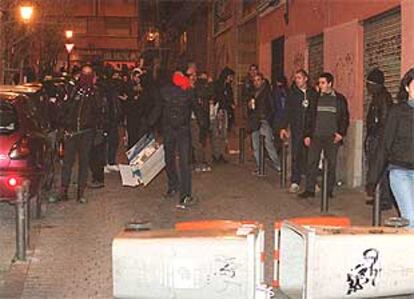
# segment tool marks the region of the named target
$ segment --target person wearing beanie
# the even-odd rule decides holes
[[[369,172],[373,165],[371,165],[372,161],[372,157],[376,151],[379,144],[380,138],[384,131],[385,125],[389,110],[393,104],[392,97],[384,85],[385,79],[384,73],[378,68],[374,68],[367,76],[366,82],[366,86],[368,93],[371,97],[371,100],[369,104],[365,125],[367,130],[364,145],[365,154],[367,159],[367,167]],[[380,193],[381,209],[386,210],[391,209],[395,201],[390,188],[389,177],[388,172],[385,172],[380,183]],[[373,200],[372,198],[365,203],[373,205]]]

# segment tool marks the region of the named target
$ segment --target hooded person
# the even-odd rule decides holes
[[[368,172],[372,165],[372,158],[379,145],[380,137],[384,132],[386,120],[389,112],[393,104],[392,97],[384,85],[385,79],[384,73],[378,68],[375,68],[370,71],[366,79],[366,86],[368,93],[371,97],[371,100],[369,104],[366,120],[366,125],[367,131],[364,143],[364,148],[367,159]],[[391,190],[388,176],[388,172],[385,172],[380,183],[380,205],[382,210],[386,210],[391,209],[394,204],[395,206],[395,200]],[[371,199],[366,202],[368,204],[373,204],[373,199]]]
[[[191,168],[191,114],[194,112],[197,116],[201,113],[196,104],[196,98],[189,77],[196,70],[194,66],[184,60],[179,61],[170,81],[164,86],[160,90],[159,112],[162,113],[162,129],[164,140],[166,170],[168,179],[168,188],[164,197],[168,199],[174,198],[178,195],[179,202],[176,207],[179,209],[185,209],[196,203],[196,199],[192,195]],[[177,170],[176,160],[177,156],[179,161]]]
[[[224,156],[226,147],[228,142],[227,137],[227,131],[231,128],[234,123],[234,107],[235,109],[234,96],[232,86],[235,72],[227,66],[221,72],[219,78],[215,83],[214,104],[210,110],[210,125],[212,136],[213,163],[228,163]]]

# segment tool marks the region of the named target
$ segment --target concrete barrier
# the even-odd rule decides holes
[[[132,231],[123,231],[113,240],[113,268],[114,298],[168,299],[173,298],[186,299],[228,299],[232,298],[243,299],[257,299],[257,284],[262,278],[260,263],[261,254],[258,250],[259,231],[254,228],[241,227],[236,229],[167,230],[138,232]]]
[[[387,298],[398,295],[414,294],[414,230],[403,228],[367,227],[347,227],[343,228],[325,227],[306,227],[289,221],[282,223],[280,237],[280,255],[279,274],[280,290],[291,298],[317,299],[322,298],[366,298],[383,297]]]

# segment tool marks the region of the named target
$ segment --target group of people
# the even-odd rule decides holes
[[[259,147],[259,139],[260,135],[264,136],[266,150],[274,169],[280,172],[280,162],[279,155],[281,143],[291,137],[291,184],[289,189],[290,193],[299,193],[302,175],[306,175],[306,190],[298,195],[302,198],[315,197],[315,189],[320,158],[322,152],[329,162],[328,195],[332,197],[335,184],[336,163],[338,150],[346,135],[349,124],[349,114],[347,102],[344,96],[333,89],[334,79],[333,74],[327,73],[320,74],[317,84],[317,90],[310,84],[310,80],[306,71],[302,69],[295,71],[292,87],[288,88],[286,78],[282,77],[277,79],[273,85],[269,83],[259,71],[256,65],[251,65],[248,78],[246,79],[244,95],[248,110],[247,114],[249,127],[252,133],[252,143],[257,166],[258,165]]]
[[[305,70],[301,69],[295,72],[292,85],[288,88],[284,77],[279,78],[271,85],[259,71],[257,65],[252,64],[245,82],[243,95],[248,111],[248,124],[251,132],[253,148],[257,166],[259,165],[259,135],[264,136],[266,151],[275,170],[280,171],[280,162],[278,154],[281,143],[291,139],[291,184],[288,192],[297,193],[299,198],[314,198],[321,157],[327,158],[328,166],[328,196],[333,198],[336,181],[336,168],[338,151],[346,136],[350,121],[347,99],[334,88],[334,78],[331,73],[325,72],[319,75],[316,84],[311,85],[309,76]],[[370,101],[365,121],[366,133],[364,148],[367,165],[366,188],[369,196],[373,198],[375,187],[379,185],[381,210],[390,209],[396,205],[402,217],[408,219],[412,228],[414,225],[414,69],[409,70],[402,79],[399,93],[395,101],[386,89],[384,73],[376,67],[367,74],[366,85]],[[306,177],[304,191],[299,194],[302,177]],[[366,204],[373,204],[373,199],[369,199]]]
[[[82,203],[88,202],[85,193],[86,187],[95,188],[104,188],[105,173],[119,171],[117,156],[120,138],[120,128],[125,127],[126,148],[132,147],[146,134],[156,131],[163,137],[168,184],[165,198],[179,197],[178,208],[185,208],[195,202],[191,190],[191,171],[203,172],[211,171],[210,160],[216,164],[226,163],[227,134],[234,123],[234,101],[232,85],[234,78],[234,71],[225,67],[215,82],[204,72],[198,72],[195,62],[179,61],[173,73],[168,75],[149,69],[137,67],[129,71],[108,68],[104,69],[86,65],[74,70],[71,78],[66,87],[62,102],[59,106],[59,128],[63,135],[64,152],[61,185],[58,200],[69,200],[69,188],[74,164],[78,155],[78,181],[77,200]],[[210,139],[212,159],[208,159],[206,146]],[[89,170],[92,175],[91,183],[87,183]],[[179,155],[179,168],[177,171],[176,156]]]
[[[185,209],[194,204],[197,199],[192,195],[191,180],[191,171],[211,171],[206,146],[211,144],[212,163],[227,163],[226,152],[228,133],[235,124],[235,104],[233,86],[235,72],[226,66],[215,81],[207,73],[198,71],[195,63],[180,60],[171,74],[163,76],[154,71],[136,68],[129,74],[113,70],[100,77],[90,65],[85,65],[69,86],[63,105],[61,122],[64,133],[65,153],[62,172],[61,199],[67,199],[72,167],[79,152],[78,201],[86,202],[85,191],[89,166],[92,173],[92,188],[104,187],[104,172],[118,170],[116,159],[119,139],[119,126],[125,124],[129,148],[150,131],[158,130],[163,137],[168,185],[165,198],[178,198],[177,208]],[[281,172],[279,156],[281,144],[291,138],[291,181],[289,192],[298,194],[300,198],[314,198],[321,155],[328,160],[328,196],[333,198],[336,181],[336,167],[338,151],[346,136],[350,121],[347,99],[334,88],[334,76],[326,71],[318,76],[316,84],[311,85],[309,76],[304,69],[296,70],[290,88],[285,77],[280,77],[272,84],[260,73],[257,65],[252,64],[244,81],[240,103],[246,107],[248,127],[251,133],[253,151],[258,169],[259,161],[259,137],[264,135],[265,147],[272,166],[277,172]],[[395,102],[384,86],[385,77],[381,70],[373,69],[366,78],[367,91],[371,97],[366,122],[365,152],[368,163],[367,190],[370,196],[378,183],[381,187],[381,207],[387,210],[395,203],[403,216],[414,226],[413,172],[414,166],[413,146],[414,70],[408,71],[401,83],[401,91]],[[303,192],[299,193],[301,184],[305,176],[306,182]]]

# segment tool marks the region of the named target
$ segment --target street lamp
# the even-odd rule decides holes
[[[73,30],[66,30],[65,33],[66,39],[72,39],[73,37]]]
[[[69,74],[70,68],[70,55],[75,46],[74,43],[65,43],[65,47],[68,54],[67,57],[67,71]]]
[[[24,23],[28,23],[31,19],[33,15],[34,10],[33,6],[20,6],[19,11],[20,9],[20,15]]]
[[[69,74],[70,68],[70,55],[75,46],[72,40],[73,36],[73,30],[65,30],[65,34],[66,40],[65,47],[68,54],[67,57],[67,71]]]

